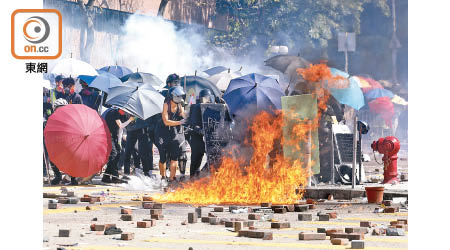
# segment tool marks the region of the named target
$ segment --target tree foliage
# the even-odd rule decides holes
[[[300,44],[317,48],[318,47],[326,48],[330,39],[339,31],[360,33],[360,17],[366,3],[373,2],[381,9],[384,15],[390,16],[390,9],[387,0],[216,0],[216,13],[225,14],[229,16],[228,32],[214,35],[211,39],[213,44],[243,51],[250,48],[260,46],[265,49],[270,45],[286,45],[291,48],[296,47]]]

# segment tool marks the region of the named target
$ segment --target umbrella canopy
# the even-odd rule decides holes
[[[358,84],[361,89],[366,88],[370,88],[371,86],[366,80],[358,76],[352,76],[353,78]]]
[[[375,88],[366,92],[364,95],[365,96],[367,100],[371,100],[376,99],[380,97],[387,97],[390,99],[394,98],[394,94],[390,91],[386,89],[382,88]]]
[[[222,96],[222,92],[220,90],[215,84],[208,80],[204,78],[197,76],[184,76],[186,77],[181,77],[180,84],[180,86],[184,89],[188,99],[192,96],[196,97],[194,99],[198,97],[201,90],[205,89],[209,89],[216,97],[218,97]],[[165,85],[165,88],[169,89],[169,87]]]
[[[394,106],[389,97],[381,97],[376,99],[369,102],[368,104],[370,112],[381,115],[381,116],[385,122],[389,127],[392,127],[392,118],[394,115]]]
[[[383,87],[380,83],[373,79],[368,77],[364,77],[358,76],[361,82],[361,79],[367,82],[370,86],[371,87],[367,87],[361,88],[364,94],[365,93],[366,93],[372,89],[379,88],[383,88]]]
[[[391,99],[391,102],[396,104],[405,106],[408,105],[408,102],[403,98],[397,95],[393,95],[395,96]]]
[[[339,103],[348,105],[356,110],[358,110],[364,106],[365,105],[364,98],[363,94],[358,84],[353,77],[351,77],[347,80],[349,80],[349,86],[346,88],[329,88],[329,90],[331,94]]]
[[[124,66],[119,66],[115,65],[113,66],[106,66],[102,68],[98,69],[102,71],[108,72],[114,75],[118,78],[120,78],[126,75],[131,74],[134,72],[128,68]]]
[[[228,70],[229,69],[223,66],[217,66],[212,68],[211,68],[204,71],[203,72],[210,76],[212,76],[223,72]]]
[[[65,77],[71,77],[75,78],[79,76],[80,75],[89,75],[94,76],[98,75],[98,74],[94,67],[93,67],[89,64],[83,61],[71,58],[67,58],[65,59],[59,60],[50,72],[52,74],[56,76],[57,75],[62,75]]]
[[[223,97],[229,107],[231,113],[240,117],[247,117],[255,115],[261,111],[273,112],[275,110],[281,109],[281,97],[285,95],[282,90],[279,84],[275,79],[258,74],[254,73],[230,80],[231,81]]]
[[[62,171],[74,177],[87,177],[92,175],[101,171],[103,165],[107,163],[112,146],[110,132],[106,123],[94,110],[85,105],[79,104],[70,104],[59,108],[48,119],[44,132],[44,139],[50,160]]]
[[[111,88],[106,101],[106,104],[112,105],[118,107],[139,118],[144,120],[158,113],[161,113],[163,108],[164,98],[152,85],[139,83],[137,82],[129,81],[125,84]]]
[[[78,78],[82,80],[87,83],[89,87],[97,88],[98,89],[107,93],[109,93],[109,89],[116,86],[122,85],[122,81],[114,75],[110,73],[106,72],[104,72],[96,76],[92,76],[80,75]]]
[[[134,82],[152,85],[155,89],[159,90],[164,84],[159,78],[152,74],[150,73],[136,72],[124,76],[120,78],[121,81],[126,83],[127,82]]]
[[[215,84],[219,89],[225,91],[227,88],[231,80],[238,77],[242,76],[242,73],[240,71],[232,72],[225,71],[225,72],[213,75],[207,79],[209,80]]]

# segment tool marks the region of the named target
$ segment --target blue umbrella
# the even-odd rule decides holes
[[[223,66],[217,66],[212,68],[211,68],[204,71],[202,72],[204,72],[210,76],[217,74],[218,74],[227,70],[229,69]]]
[[[394,96],[394,94],[390,91],[386,89],[382,88],[374,88],[366,93],[365,96],[368,100],[373,100],[380,97],[389,97],[391,100]]]
[[[103,72],[97,76],[94,76],[80,75],[79,78],[80,79],[87,83],[89,87],[97,88],[98,89],[107,93],[109,93],[109,89],[113,87],[121,85],[122,83],[119,78],[112,74],[107,72]]]
[[[114,75],[118,78],[120,78],[124,76],[132,73],[132,71],[128,68],[124,66],[119,66],[115,65],[117,66],[106,66],[98,70],[100,70],[105,71],[110,73]]]
[[[281,109],[281,97],[285,95],[276,79],[253,73],[238,78],[232,79],[223,97],[229,107],[231,114],[241,117],[247,117],[255,115],[263,110],[271,113],[275,110]]]
[[[364,106],[365,105],[364,98],[363,94],[359,86],[357,81],[354,77],[350,77],[349,80],[349,87],[347,88],[329,88],[329,90],[331,94],[339,103],[348,105],[356,110],[358,110]]]

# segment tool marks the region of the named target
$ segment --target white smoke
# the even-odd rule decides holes
[[[244,75],[250,73],[267,73],[259,67],[263,65],[263,54],[260,59],[250,58],[238,58],[232,55],[223,49],[209,46],[205,38],[194,25],[189,25],[189,27],[177,30],[176,26],[171,22],[157,17],[135,14],[128,19],[123,27],[124,34],[120,40],[120,45],[118,51],[118,57],[122,60],[124,65],[130,67],[134,72],[137,68],[140,72],[146,72],[154,74],[164,81],[169,74],[176,73],[181,76],[188,75],[193,75],[197,69],[197,75],[202,76],[202,71],[215,66],[224,66],[228,68],[232,71],[237,71],[242,67],[241,73]]]

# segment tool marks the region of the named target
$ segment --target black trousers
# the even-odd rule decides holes
[[[139,129],[131,131],[127,131],[127,140],[125,149],[124,166],[124,174],[130,174],[130,165],[131,155],[137,141],[138,143],[138,151],[143,167],[144,174],[148,175],[148,173],[151,168],[153,164],[153,156],[150,161],[149,152],[153,150],[151,149],[148,136],[144,129]]]
[[[107,174],[118,177],[118,163],[120,156],[120,146],[118,142],[118,139],[113,137],[112,140],[112,147],[111,151],[105,172]]]
[[[191,148],[191,157],[190,172],[190,176],[198,175],[199,174],[199,170],[205,151],[205,144],[203,140],[203,136],[195,133],[192,133],[190,137],[190,141],[189,141]]]

